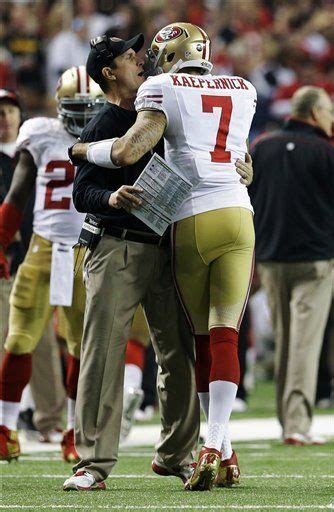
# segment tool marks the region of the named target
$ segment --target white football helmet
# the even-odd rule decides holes
[[[147,56],[153,69],[153,74],[164,73],[175,73],[183,69],[190,68],[197,68],[201,70],[201,74],[206,74],[211,72],[213,66],[210,61],[211,51],[211,41],[207,34],[199,27],[190,23],[176,22],[161,29],[155,36],[147,53]]]
[[[59,79],[56,91],[56,95],[58,116],[63,123],[66,130],[71,134],[75,136],[80,136],[83,128],[96,114],[102,108],[106,101],[104,94],[97,83],[93,81],[91,77],[87,74],[85,66],[72,67],[64,72]]]

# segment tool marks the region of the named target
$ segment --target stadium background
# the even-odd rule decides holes
[[[127,1],[97,0],[14,0],[0,2],[0,88],[15,89],[20,94],[26,118],[38,115],[57,115],[54,94],[57,80],[63,71],[73,65],[85,64],[90,38],[105,32],[123,38],[128,38],[141,31],[145,34],[147,46],[160,27],[175,21],[188,21],[202,26],[212,38],[215,72],[236,74],[249,79],[257,88],[259,100],[257,112],[253,123],[251,137],[279,126],[289,112],[291,95],[300,85],[311,84],[324,87],[334,100],[334,0],[131,0]],[[333,469],[328,458],[334,444],[315,452],[311,447],[306,447],[303,456],[277,444],[237,445],[246,474],[245,493],[236,497],[230,494],[227,502],[232,508],[256,506],[258,511],[263,506],[285,503],[302,510],[306,509],[317,510],[320,502],[326,509],[331,496],[328,475]],[[8,493],[5,507],[15,509],[14,503],[26,508],[33,502],[43,509],[61,508],[69,496],[53,501],[51,495],[60,489],[63,478],[68,472],[68,466],[60,461],[58,455],[43,454],[42,447],[35,458],[28,453],[16,470],[7,467],[3,474]],[[134,500],[126,492],[135,489],[138,505],[164,503],[165,511],[170,501],[170,494],[179,488],[178,482],[158,482],[149,479],[138,493],[141,487],[135,479],[137,472],[140,478],[150,473],[149,466],[150,454],[142,448],[133,453],[130,448],[123,451],[113,487],[120,492],[115,505],[128,503],[133,508]],[[273,384],[265,384],[250,395],[249,410],[239,418],[254,418],[274,416]],[[219,508],[218,494],[214,494],[214,498],[208,506],[204,497],[190,497],[185,502],[180,495],[173,501],[174,505],[206,509]],[[254,319],[255,338],[270,339],[268,328],[258,317]],[[82,498],[71,507],[95,509],[92,501],[86,502]],[[252,311],[263,311],[262,298],[253,299]],[[307,491],[314,482],[312,478],[318,478],[317,490],[310,496]],[[118,478],[126,474],[134,477],[124,486]],[[267,483],[264,490],[260,481],[264,471],[267,475]],[[109,508],[107,498],[101,498],[100,508]],[[309,467],[314,467],[317,452],[317,473],[310,474]],[[295,473],[300,473],[300,482],[293,480]],[[36,474],[31,487],[27,483]],[[261,371],[267,372],[266,360]],[[284,473],[292,479],[285,482]],[[21,487],[16,486],[21,477]]]
[[[289,111],[289,100],[294,91],[303,84],[312,84],[324,87],[334,98],[334,0],[100,0],[13,0],[0,2],[1,26],[0,88],[16,88],[21,96],[28,116],[55,113],[54,92],[58,78],[64,70],[74,65],[85,64],[90,38],[108,31],[117,37],[128,38],[139,32],[144,32],[147,46],[154,34],[163,26],[174,21],[188,21],[202,26],[212,39],[213,61],[217,72],[226,72],[246,77],[256,86],[259,97],[258,106],[252,129],[252,136],[276,126]]]

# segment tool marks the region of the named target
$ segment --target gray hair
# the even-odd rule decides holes
[[[323,88],[312,86],[303,86],[297,90],[294,94],[292,98],[292,115],[297,117],[304,118],[308,118],[310,115],[314,106],[316,106],[319,100],[324,93],[325,92]]]

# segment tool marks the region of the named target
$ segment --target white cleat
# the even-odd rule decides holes
[[[63,490],[68,491],[72,490],[79,491],[106,490],[106,486],[104,482],[96,482],[95,477],[88,472],[84,471],[78,471],[66,480],[63,485]]]

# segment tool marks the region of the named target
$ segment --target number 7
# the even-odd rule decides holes
[[[230,120],[232,112],[232,101],[230,96],[202,95],[202,111],[205,113],[213,113],[213,108],[215,107],[222,108],[221,113],[218,131],[216,139],[216,143],[213,151],[210,152],[212,162],[221,163],[231,163],[231,152],[226,150],[226,141],[229,130]]]

